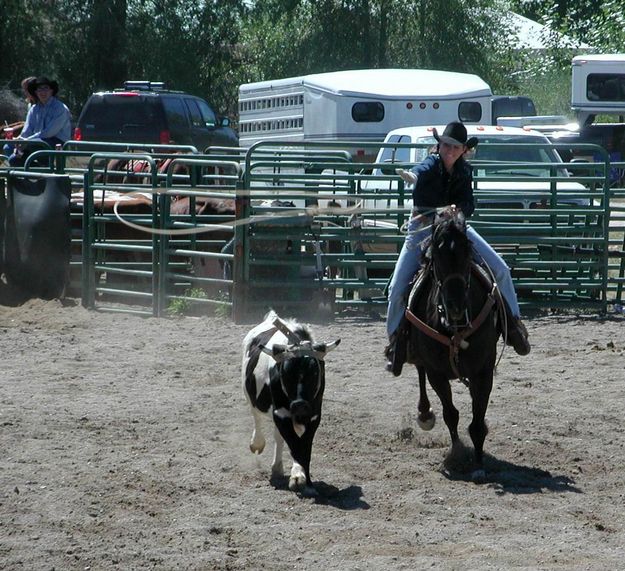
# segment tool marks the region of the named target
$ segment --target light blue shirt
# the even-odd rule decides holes
[[[66,105],[56,98],[52,96],[45,105],[38,103],[32,106],[29,110],[20,137],[28,139],[47,139],[55,137],[65,142],[71,138],[71,115],[69,110]]]

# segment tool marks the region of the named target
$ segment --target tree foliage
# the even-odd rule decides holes
[[[593,49],[604,53],[613,53],[625,50],[625,2],[621,0],[515,0],[511,2],[512,7],[527,17],[548,25],[552,28],[588,45]]]
[[[439,69],[475,73],[487,81],[496,92],[517,93],[523,86],[519,72],[530,66],[514,48],[512,31],[501,14],[512,5],[541,20],[594,44],[600,34],[613,40],[613,46],[624,46],[621,2],[588,0],[573,2],[550,0],[517,0],[511,3],[500,0],[319,0],[11,0],[2,0],[0,67],[0,89],[8,88],[19,94],[19,80],[28,75],[46,75],[57,79],[61,86],[61,96],[76,116],[91,91],[119,87],[125,79],[145,79],[165,81],[171,88],[185,90],[210,100],[219,111],[235,116],[239,83],[335,70],[384,67]]]
[[[428,68],[476,73],[496,86],[505,83],[512,65],[510,29],[501,24],[500,4],[492,0],[452,0],[442,3],[437,0],[407,0],[400,2],[392,0],[301,0],[288,2],[287,9],[279,10],[277,1],[257,2],[250,16],[245,39],[248,78],[265,79],[333,70],[383,67]]]

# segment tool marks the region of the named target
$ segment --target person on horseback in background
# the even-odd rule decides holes
[[[478,143],[476,136],[468,139],[466,127],[460,122],[450,122],[440,136],[435,128],[433,134],[438,144],[436,151],[410,170],[396,169],[397,174],[407,183],[413,184],[413,216],[408,225],[408,233],[396,264],[388,289],[387,333],[390,340],[385,352],[388,360],[387,369],[398,375],[406,356],[406,338],[401,327],[406,307],[406,298],[411,280],[421,266],[421,243],[431,232],[431,226],[436,208],[455,204],[468,220],[474,210],[472,169],[463,156]],[[495,251],[471,226],[467,226],[467,235],[472,243],[476,259],[485,263],[490,269],[502,295],[507,315],[507,342],[520,355],[527,355],[531,349],[526,328],[522,322],[516,294],[509,269],[504,261]],[[393,365],[399,363],[399,368]]]
[[[29,108],[24,126],[17,142],[24,140],[37,141],[43,141],[54,149],[56,145],[64,143],[71,138],[71,114],[67,106],[56,97],[59,89],[58,83],[45,77],[39,77],[27,83],[27,90],[36,103]],[[27,144],[25,149],[16,148],[9,160],[10,166],[22,166],[29,152]]]

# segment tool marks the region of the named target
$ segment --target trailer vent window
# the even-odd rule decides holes
[[[355,122],[381,122],[384,118],[385,110],[381,102],[357,102],[352,107],[352,117]]]
[[[458,117],[460,121],[465,122],[479,122],[482,117],[482,105],[478,102],[464,101],[459,104],[458,109]]]
[[[587,80],[587,99],[593,101],[625,101],[625,74],[589,74]]]

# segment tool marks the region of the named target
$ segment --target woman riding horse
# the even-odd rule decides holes
[[[435,128],[433,134],[438,143],[436,152],[430,155],[409,171],[397,169],[399,176],[406,182],[415,185],[412,193],[415,216],[410,220],[407,235],[390,282],[388,296],[387,331],[389,342],[385,352],[388,360],[387,367],[396,377],[400,374],[406,356],[405,330],[402,326],[406,305],[406,295],[409,284],[421,265],[421,243],[430,232],[432,212],[435,208],[455,204],[468,219],[474,211],[472,169],[464,158],[465,153],[477,145],[477,138],[473,137],[467,140],[467,130],[461,122],[450,122],[440,136]],[[507,315],[506,341],[520,355],[527,355],[530,351],[528,333],[520,318],[520,311],[509,269],[504,261],[486,241],[472,228],[468,225],[467,234],[473,245],[475,256],[489,267],[502,294]]]
[[[417,363],[420,392],[418,407],[418,422],[422,429],[430,430],[436,421],[426,391],[426,378],[440,399],[443,409],[443,418],[451,436],[452,452],[460,443],[458,429],[459,413],[453,402],[450,380],[458,377],[469,387],[472,404],[472,420],[469,426],[469,433],[474,446],[475,469],[472,476],[476,481],[484,478],[483,447],[488,430],[485,418],[492,388],[499,334],[498,313],[502,308],[497,304],[498,294],[497,287],[488,274],[473,261],[472,245],[467,236],[467,226],[462,212],[454,206],[443,209],[434,222],[432,236],[427,249],[425,268],[411,293],[406,314],[409,323],[408,352],[410,362]]]

